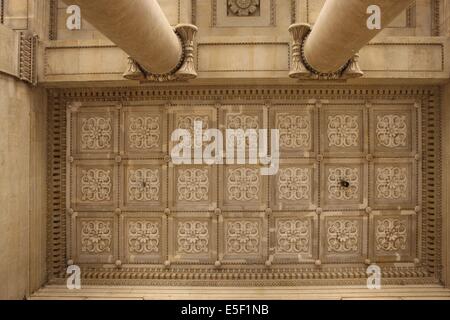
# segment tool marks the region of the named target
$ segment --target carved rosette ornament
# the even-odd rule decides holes
[[[88,221],[83,221],[81,224],[81,252],[89,254],[98,254],[107,253],[111,252],[112,234],[113,234],[111,224],[111,222],[100,220],[90,220]]]
[[[129,249],[130,253],[138,254],[142,254],[155,253],[159,252],[159,243],[160,239],[159,224],[155,222],[141,220],[139,221],[131,221],[128,225],[128,241]]]
[[[306,220],[287,220],[283,221],[277,221],[277,244],[276,251],[279,253],[306,253],[309,251],[310,239],[310,221]]]
[[[177,251],[182,253],[193,254],[204,253],[208,252],[209,237],[208,222],[194,221],[187,221],[185,222],[179,222],[178,225],[177,237],[178,249]]]
[[[386,167],[377,169],[376,178],[376,183],[377,197],[381,199],[388,199],[392,200],[401,199],[407,199],[408,183],[407,169],[398,167]]]
[[[171,72],[164,74],[154,74],[149,71],[142,68],[137,61],[136,61],[131,57],[128,58],[128,62],[127,69],[123,75],[125,79],[132,80],[154,82],[185,81],[197,78],[197,73],[195,69],[194,54],[194,44],[195,36],[198,30],[198,29],[195,25],[187,24],[180,24],[175,27],[174,31],[178,36],[180,40],[183,54],[179,64]]]
[[[407,140],[408,130],[406,120],[406,116],[392,115],[387,115],[383,116],[378,116],[377,119],[376,135],[379,145],[388,148],[392,148],[405,147],[407,144]]]
[[[259,184],[260,180],[259,175],[259,169],[237,168],[239,169],[232,169],[228,170],[227,184],[228,194],[228,200],[245,201],[259,200]]]
[[[286,168],[280,170],[278,177],[277,185],[278,189],[278,196],[281,201],[283,199],[293,201],[302,200],[306,200],[310,199],[311,187],[311,178],[310,169],[306,168]]]
[[[255,221],[249,221],[245,220],[243,221],[231,221],[227,223],[226,234],[226,249],[227,253],[232,254],[254,254],[259,252],[260,236],[260,224]]]
[[[343,115],[328,116],[328,132],[329,147],[354,147],[358,146],[359,131],[358,118],[357,116]]]
[[[160,119],[158,115],[154,117],[131,117],[130,120],[128,135],[130,147],[136,149],[150,149],[159,147],[160,137],[160,125],[159,123]]]
[[[232,15],[239,16],[250,16],[254,15],[257,11],[260,5],[260,0],[228,0],[229,13],[230,11]]]
[[[81,178],[81,195],[83,201],[90,201],[94,202],[109,201],[111,198],[112,185],[111,172],[110,170],[92,169],[87,170],[83,170]]]
[[[376,231],[376,247],[378,251],[383,251],[388,252],[404,250],[406,249],[407,241],[407,226],[405,220],[395,219],[386,218],[377,222]]]
[[[287,114],[278,114],[276,117],[276,126],[280,131],[280,143],[281,147],[290,149],[305,148],[309,148],[311,141],[311,120],[310,116],[303,116]]]
[[[358,222],[354,220],[336,220],[334,221],[329,221],[327,225],[327,234],[328,252],[345,253],[352,252],[356,252],[358,249],[358,239],[359,235]]]
[[[338,200],[353,200],[358,198],[359,192],[359,183],[360,185],[359,170],[356,168],[341,167],[339,168],[335,168],[329,169],[328,174],[328,196],[331,201],[333,199]],[[343,186],[342,183],[343,181],[347,182],[349,186]]]
[[[100,150],[107,149],[111,147],[112,136],[113,132],[110,118],[96,117],[91,117],[93,118],[83,119],[81,129],[81,147],[86,150]]]
[[[159,201],[160,182],[159,171],[158,169],[153,170],[151,169],[138,169],[136,170],[130,170],[128,178],[128,189],[129,199],[132,201]]]

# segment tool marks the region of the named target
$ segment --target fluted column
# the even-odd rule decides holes
[[[154,74],[164,74],[172,72],[180,66],[182,62],[183,52],[183,45],[171,26],[156,0],[63,0],[68,4],[75,4],[81,7],[82,18],[89,22],[136,61],[147,71]]]
[[[320,73],[332,73],[340,70],[354,57],[356,53],[380,32],[383,28],[388,26],[395,18],[413,2],[412,0],[327,0],[319,15],[318,19],[313,28],[304,45],[304,56],[307,64]],[[369,17],[367,10],[370,5],[376,5],[380,7],[381,11],[381,29],[376,29],[370,30],[367,26],[367,21]]]

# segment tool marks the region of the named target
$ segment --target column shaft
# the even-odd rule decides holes
[[[157,74],[162,74],[170,72],[181,62],[182,54],[182,46],[178,38],[156,0],[64,0],[68,5],[75,4],[81,7],[82,18],[89,22],[113,42],[122,49],[148,71]]]
[[[381,17],[382,29],[387,26],[404,10],[411,4],[412,0],[327,0],[304,46],[304,52],[307,62],[316,70],[323,73],[330,73],[338,71],[344,65],[364,46],[381,31],[377,29],[371,30],[367,27],[367,21],[370,15],[367,12],[368,7],[372,5],[378,5],[381,10]]]

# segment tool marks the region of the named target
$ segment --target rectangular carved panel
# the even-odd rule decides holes
[[[50,247],[55,254],[50,262],[53,277],[60,280],[64,275],[64,268],[69,261],[82,267],[84,279],[90,283],[103,283],[120,276],[120,283],[127,283],[137,276],[151,284],[229,284],[232,279],[240,279],[239,284],[253,285],[258,278],[258,284],[340,284],[342,280],[359,285],[365,278],[368,264],[380,265],[385,283],[435,283],[438,278],[439,244],[434,242],[438,234],[439,200],[438,185],[432,183],[438,176],[436,153],[439,131],[435,121],[439,107],[433,88],[413,89],[405,88],[323,89],[273,88],[200,88],[191,90],[167,89],[71,89],[50,91],[52,164],[49,174],[51,184]],[[271,176],[261,176],[262,163],[228,163],[212,165],[203,162],[178,164],[170,152],[176,144],[170,140],[173,130],[182,129],[194,138],[196,121],[202,121],[202,130],[217,129],[224,134],[226,129],[280,129],[280,155],[278,172]],[[192,140],[189,148],[204,151],[208,144]]]

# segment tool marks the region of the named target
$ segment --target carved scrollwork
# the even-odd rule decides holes
[[[386,115],[384,116],[377,116],[376,136],[379,144],[384,147],[391,148],[405,147],[407,143],[407,139],[408,131],[406,120],[406,116],[392,115]]]
[[[208,222],[194,221],[186,221],[178,223],[177,241],[178,245],[178,252],[190,254],[207,253],[208,251],[209,237]]]
[[[137,169],[135,170],[130,170],[128,176],[128,194],[131,201],[159,201],[160,182],[159,171],[158,169]]]
[[[178,199],[181,200],[196,202],[199,201],[207,201],[209,193],[209,180],[208,169],[182,169],[178,171],[177,187],[178,193]]]
[[[159,123],[160,119],[158,115],[153,117],[130,117],[130,120],[128,134],[129,144],[130,148],[139,149],[147,149],[158,148],[160,141],[160,125]]]
[[[277,242],[276,251],[279,253],[305,253],[309,252],[310,242],[310,233],[311,225],[309,220],[299,220],[291,219],[289,220],[281,220],[277,221],[276,231],[277,237]]]
[[[93,254],[111,253],[112,233],[111,222],[107,221],[99,220],[91,220],[87,221],[81,221],[81,251],[85,253]]]
[[[359,137],[359,129],[358,118],[357,116],[343,115],[328,116],[328,127],[327,129],[329,145],[331,147],[353,147],[358,145]]]
[[[332,168],[328,170],[328,195],[329,199],[344,200],[350,200],[357,199],[359,194],[360,174],[358,168],[352,168],[343,167],[339,168]],[[342,181],[348,182],[348,186],[342,186]]]
[[[280,146],[284,148],[294,149],[299,148],[306,148],[310,146],[311,140],[311,116],[304,116],[288,114],[277,114],[276,119],[276,126],[280,131]]]
[[[137,221],[130,221],[128,225],[128,240],[129,252],[134,254],[138,254],[159,253],[159,245],[160,237],[159,224],[156,222],[147,221],[143,220]]]
[[[407,241],[407,228],[406,221],[402,219],[391,218],[388,218],[377,221],[375,234],[376,242],[376,247],[378,251],[383,251],[388,252],[404,250],[406,249]]]
[[[228,197],[229,200],[244,201],[258,200],[259,196],[259,188],[260,178],[258,169],[242,168],[235,169],[228,169],[227,185]]]
[[[226,252],[230,254],[252,254],[259,253],[260,235],[260,224],[256,221],[247,221],[231,221],[227,222],[226,233]]]
[[[311,187],[311,176],[310,169],[306,168],[285,168],[279,170],[277,185],[278,189],[278,195],[280,200],[282,199],[294,201],[299,200],[306,200],[310,199]]]
[[[112,135],[112,127],[110,118],[96,117],[92,117],[90,118],[82,120],[81,133],[81,148],[88,150],[98,150],[107,149],[111,147]]]
[[[407,169],[398,167],[386,167],[384,168],[378,168],[376,174],[376,183],[377,197],[381,199],[407,199],[408,182]]]
[[[111,199],[112,181],[110,174],[111,174],[111,170],[91,169],[87,170],[82,170],[81,185],[82,201],[107,201]]]
[[[354,252],[358,251],[359,244],[358,242],[359,234],[358,221],[352,220],[336,220],[332,221],[328,221],[327,228],[327,236],[328,252],[346,253],[350,252]]]

